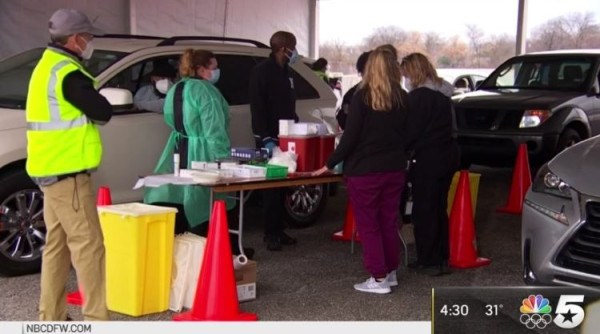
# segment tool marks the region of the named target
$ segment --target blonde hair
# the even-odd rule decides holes
[[[387,48],[377,47],[369,56],[366,66],[361,86],[365,91],[365,103],[371,107],[374,111],[388,111],[396,107],[403,105],[403,98],[401,84],[401,75],[400,68],[395,55]]]
[[[202,66],[208,68],[211,59],[215,58],[215,55],[211,51],[202,50],[186,49],[182,55],[180,59],[179,69],[179,73],[181,77],[197,77],[197,69]]]
[[[409,78],[414,88],[418,87],[424,84],[428,80],[432,81],[435,84],[441,84],[443,80],[437,76],[437,72],[432,64],[426,56],[420,53],[413,53],[404,57],[400,66],[403,75]]]

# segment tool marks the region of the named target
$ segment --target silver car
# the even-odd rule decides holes
[[[522,217],[522,256],[525,282],[529,284],[560,285],[600,285],[600,135],[581,142],[563,151],[539,170],[525,199]]]

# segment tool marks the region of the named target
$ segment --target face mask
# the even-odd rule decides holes
[[[156,90],[162,94],[166,94],[171,86],[172,86],[172,82],[169,79],[165,78],[155,82],[155,86]]]
[[[81,56],[82,59],[87,60],[91,58],[93,53],[94,49],[92,41],[86,41],[86,47],[82,50],[80,49],[81,53],[82,52],[80,56]]]
[[[211,76],[207,81],[213,84],[216,84],[218,81],[220,77],[220,69],[216,68],[218,69],[211,70]]]
[[[287,55],[287,52],[286,55],[289,60],[289,64],[292,65],[298,60],[299,56],[298,52],[295,48],[294,50],[292,50],[290,55]]]

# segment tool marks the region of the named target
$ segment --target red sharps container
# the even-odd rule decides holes
[[[304,172],[313,171],[321,167],[318,164],[320,150],[319,149],[319,136],[313,135],[295,135],[283,136],[279,136],[279,145],[282,151],[291,151],[298,155],[296,172]]]

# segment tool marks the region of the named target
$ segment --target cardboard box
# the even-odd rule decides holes
[[[256,271],[257,263],[249,259],[247,264],[241,268],[235,271],[235,276],[237,288],[238,301],[240,302],[253,300],[256,299],[256,277],[257,279]]]

